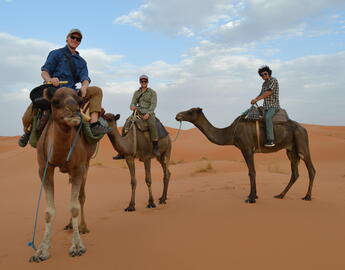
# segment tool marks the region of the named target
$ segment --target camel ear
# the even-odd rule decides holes
[[[119,118],[120,120],[120,114],[116,114],[114,118],[116,122]]]
[[[57,89],[53,87],[48,87],[44,89],[43,93],[43,97],[50,101],[51,101],[52,98],[54,94]]]
[[[202,108],[200,108],[198,107],[196,111],[198,112],[196,113],[201,113],[202,112]]]

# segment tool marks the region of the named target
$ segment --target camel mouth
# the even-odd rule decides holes
[[[79,126],[81,121],[81,120],[80,116],[73,116],[71,117],[65,117],[64,120],[67,125],[72,127]]]
[[[176,115],[175,119],[178,121],[182,121],[183,119],[182,113],[181,115],[180,113]]]

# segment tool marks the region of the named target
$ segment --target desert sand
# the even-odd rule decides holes
[[[153,190],[157,205],[155,209],[145,208],[148,197],[144,176],[143,163],[136,161],[138,182],[136,212],[123,212],[130,199],[129,173],[124,161],[113,161],[112,157],[115,153],[106,137],[102,140],[97,155],[91,162],[86,189],[86,218],[90,233],[82,236],[87,252],[82,257],[72,258],[68,255],[72,234],[62,229],[69,221],[69,204],[70,188],[67,175],[56,171],[55,184],[56,219],[53,224],[51,259],[38,264],[27,262],[34,252],[26,243],[31,241],[35,213],[40,184],[37,172],[36,151],[32,147],[20,148],[16,145],[18,137],[0,137],[0,214],[1,218],[0,235],[0,269],[98,269],[143,270],[198,269],[251,269],[262,270],[277,269],[281,270],[310,269],[345,269],[345,127],[304,125],[308,131],[313,162],[317,172],[315,179],[312,202],[301,200],[307,190],[308,181],[307,172],[303,162],[299,164],[300,177],[284,199],[274,199],[274,195],[279,194],[290,179],[290,165],[284,150],[271,154],[255,154],[258,194],[259,198],[256,204],[243,203],[250,190],[247,168],[239,150],[233,146],[217,146],[211,143],[196,129],[183,130],[174,144],[170,169],[172,174],[168,196],[168,205],[158,205],[157,201],[162,191],[162,172],[157,161],[153,161]],[[37,246],[42,238],[45,202],[43,198],[40,211],[36,242]],[[178,130],[169,129],[172,139]]]

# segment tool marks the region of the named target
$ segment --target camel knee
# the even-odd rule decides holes
[[[256,177],[256,172],[254,171],[255,172],[250,172],[248,173],[249,177]]]
[[[78,217],[79,213],[79,208],[75,207],[73,207],[72,206],[71,211],[72,218],[74,218]]]
[[[51,209],[50,209],[46,211],[45,216],[45,222],[48,223],[52,222],[55,216],[55,210]]]
[[[152,183],[151,179],[145,179],[145,181],[148,187],[151,187]]]
[[[86,197],[85,193],[80,193],[79,197],[79,201],[82,205],[85,201],[86,199]]]

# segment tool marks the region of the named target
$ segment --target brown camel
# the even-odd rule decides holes
[[[282,149],[286,149],[288,157],[291,163],[291,168],[292,174],[289,182],[285,189],[280,194],[275,196],[275,198],[283,198],[288,191],[297,179],[299,175],[298,170],[298,165],[300,158],[304,161],[308,171],[309,177],[309,185],[307,193],[303,200],[311,200],[311,196],[314,177],[316,172],[313,166],[309,149],[308,136],[306,129],[296,122],[291,120],[274,125],[274,133],[276,138],[275,142],[276,146],[269,148],[264,147],[264,136],[260,136],[260,149],[258,146],[255,122],[243,120],[240,115],[230,126],[223,128],[216,128],[209,122],[200,108],[193,108],[189,110],[181,112],[176,115],[176,120],[181,121],[187,121],[192,123],[213,143],[220,145],[233,145],[240,149],[243,155],[249,170],[250,186],[250,193],[246,202],[251,203],[255,203],[257,198],[256,185],[256,175],[254,163],[254,154],[259,149],[264,153],[268,153],[275,152]],[[263,124],[260,122],[260,134],[265,134]]]
[[[138,129],[135,124],[132,124],[128,132],[125,136],[121,136],[117,128],[117,121],[120,117],[119,113],[115,116],[109,113],[104,115],[113,131],[107,134],[115,150],[124,156],[129,169],[131,180],[131,190],[132,188],[131,199],[129,205],[124,211],[135,211],[135,193],[137,182],[135,174],[135,158],[139,158],[140,161],[144,162],[145,170],[145,181],[147,185],[149,193],[148,208],[154,208],[156,207],[152,193],[151,186],[152,182],[151,177],[151,160],[154,156],[152,153],[152,144],[149,133],[148,131],[143,132]],[[163,191],[162,195],[159,199],[159,204],[166,204],[169,180],[170,178],[170,172],[168,168],[171,151],[171,141],[169,136],[159,139],[158,144],[161,155],[157,159],[162,167],[164,176],[163,179]]]
[[[86,252],[79,233],[84,233],[88,232],[84,216],[85,188],[87,173],[89,166],[89,161],[95,150],[95,145],[88,144],[84,138],[77,130],[81,120],[79,116],[80,107],[82,100],[75,91],[69,88],[60,88],[52,96],[48,94],[51,104],[52,111],[51,118],[47,124],[37,144],[37,153],[40,177],[43,183],[43,178],[46,165],[47,167],[44,183],[44,189],[46,197],[45,230],[43,238],[36,252],[30,259],[30,261],[37,262],[43,261],[49,258],[49,252],[52,222],[55,216],[54,193],[54,171],[55,167],[59,167],[60,171],[69,174],[69,180],[72,186],[70,204],[71,218],[70,223],[65,227],[73,229],[72,244],[69,250],[70,257],[80,256]],[[72,143],[76,139],[75,147],[69,160],[66,162]],[[78,229],[78,218],[81,214],[81,221]]]

